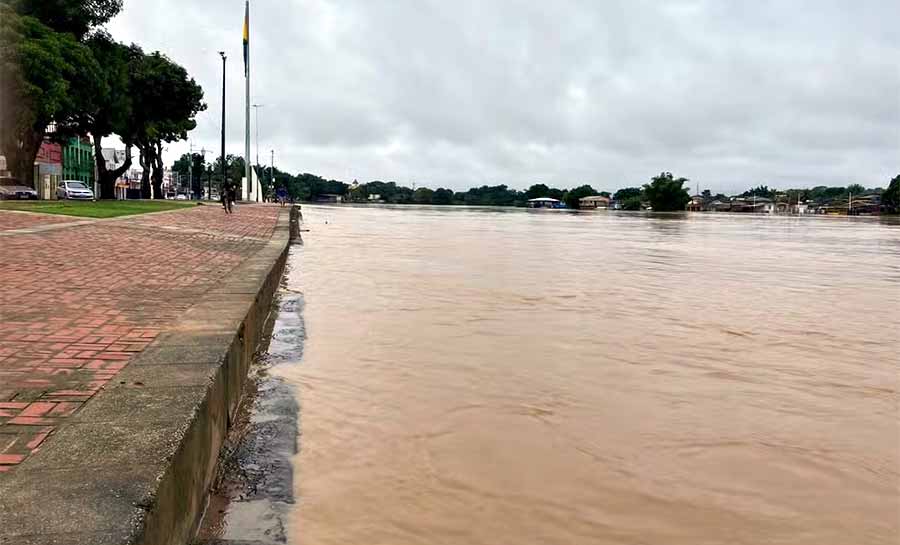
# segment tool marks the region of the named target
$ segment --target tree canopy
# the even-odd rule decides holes
[[[568,208],[574,209],[578,209],[580,204],[580,199],[584,197],[597,195],[597,191],[589,185],[582,185],[568,191],[565,195],[563,200]]]
[[[624,210],[633,211],[640,210],[643,196],[643,190],[638,187],[628,187],[617,190],[612,197],[619,203],[619,207]]]
[[[33,17],[56,32],[72,34],[76,39],[81,39],[92,29],[106,23],[121,11],[124,0],[1,0],[21,15]]]
[[[865,187],[857,183],[847,185],[847,193],[854,195],[863,195],[866,191]]]
[[[887,208],[889,212],[900,213],[900,173],[889,182],[888,188],[882,193],[882,204]]]
[[[70,124],[83,110],[91,108],[96,99],[96,83],[100,78],[99,66],[88,48],[76,40],[73,35],[55,32],[34,17],[17,15],[9,6],[0,4],[0,132],[3,136],[0,142],[0,153],[6,156],[10,169],[30,184],[33,176],[31,165],[50,124],[55,122],[63,126]]]
[[[161,196],[162,166],[161,159],[162,143],[183,139],[196,126],[195,115],[204,109],[202,90],[183,68],[158,52],[147,55],[137,46],[117,43],[101,27],[122,9],[122,0],[0,0],[0,151],[14,175],[32,184],[34,158],[45,137],[61,140],[70,136],[92,135],[102,197],[112,197],[115,179],[131,165],[131,144],[139,146],[145,177],[152,170],[157,196]],[[126,145],[126,163],[108,173],[102,153],[102,138],[118,134]],[[150,196],[148,182],[144,196]]]
[[[690,197],[687,190],[683,185],[689,180],[685,178],[676,178],[669,172],[664,172],[659,175],[652,178],[650,183],[644,185],[644,193],[654,211],[675,211],[684,210],[688,202],[690,202]]]

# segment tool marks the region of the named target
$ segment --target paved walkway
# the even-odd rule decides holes
[[[0,210],[0,232],[18,230],[34,227],[74,222],[82,219],[75,217],[58,215],[36,214],[21,212]]]
[[[0,211],[0,380],[0,479],[53,437],[54,430],[87,403],[140,352],[205,293],[270,240],[281,208],[263,205],[243,205],[227,217],[219,206],[199,206],[191,209],[108,220],[96,220]]]

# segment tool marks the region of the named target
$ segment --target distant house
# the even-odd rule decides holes
[[[689,201],[686,206],[686,210],[695,212],[708,210],[705,199],[702,195],[693,195]]]
[[[527,206],[530,208],[548,208],[552,209],[565,208],[565,205],[560,200],[547,197],[542,197],[538,198],[530,199],[529,198]]]
[[[879,215],[881,211],[881,195],[875,194],[870,195],[865,195],[857,197],[853,197],[849,207],[849,213],[852,215]]]
[[[610,198],[600,195],[596,195],[594,196],[588,196],[579,199],[579,208],[584,209],[608,209],[610,204]]]
[[[739,197],[732,200],[731,205],[731,212],[756,213],[773,213],[775,206],[773,202],[769,199],[764,197]]]
[[[317,197],[316,200],[317,203],[339,203],[343,202],[343,197],[338,194],[322,194]]]
[[[721,212],[728,212],[732,211],[732,202],[728,201],[715,200],[709,204],[708,209],[712,211]]]
[[[790,206],[790,214],[796,214],[800,215],[810,213],[810,207],[808,202],[798,202]]]

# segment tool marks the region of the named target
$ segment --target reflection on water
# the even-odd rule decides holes
[[[800,544],[897,543],[900,538],[900,432],[898,425],[898,347],[900,288],[900,226],[879,220],[702,215],[652,217],[621,213],[576,214],[486,209],[305,207],[305,246],[293,254],[289,287],[304,292],[307,336],[302,364],[276,368],[299,391],[301,446],[295,461],[297,504],[290,518],[289,539],[294,544],[626,544],[783,543]]]

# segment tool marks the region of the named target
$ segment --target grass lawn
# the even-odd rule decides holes
[[[121,201],[99,201],[95,202],[85,201],[0,201],[0,210],[15,210],[40,213],[96,218],[107,218],[163,211],[196,206],[196,202],[182,202],[170,200],[153,201],[149,200],[123,200]]]

